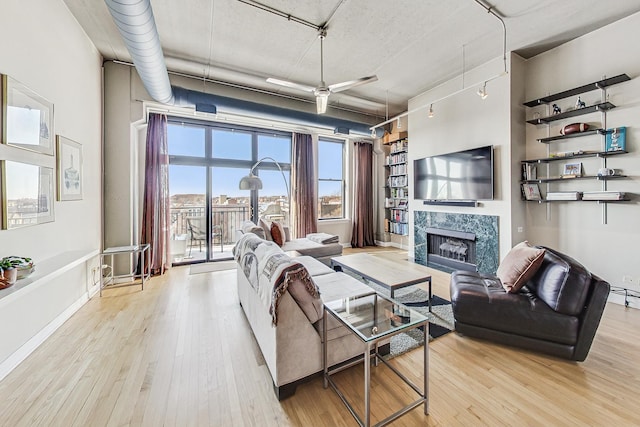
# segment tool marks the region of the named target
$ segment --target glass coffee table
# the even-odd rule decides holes
[[[367,294],[328,302],[324,304],[323,329],[323,349],[324,389],[330,385],[335,391],[361,426],[370,427],[370,383],[371,357],[376,367],[380,360],[421,397],[375,425],[384,426],[422,404],[424,405],[424,413],[428,415],[428,318],[420,313],[379,294],[373,292]],[[378,345],[380,341],[395,335],[421,326],[424,336],[423,359],[424,381],[422,390],[403,375],[394,367],[381,357],[378,351]],[[327,367],[327,315],[333,316],[363,343],[363,356],[349,363],[331,368]],[[363,421],[332,380],[331,375],[358,364],[364,361],[364,395],[365,405]]]

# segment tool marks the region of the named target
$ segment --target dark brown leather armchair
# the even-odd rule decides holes
[[[582,361],[587,357],[604,309],[610,289],[609,284],[591,273],[577,261],[552,249],[540,246],[546,250],[542,265],[529,282],[517,293],[506,293],[497,277],[473,272],[457,271],[452,274],[450,286],[456,333],[481,338],[536,351],[571,360]]]

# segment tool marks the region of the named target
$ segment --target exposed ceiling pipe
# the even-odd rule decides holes
[[[174,100],[161,45],[152,10],[150,0],[104,0],[123,39],[131,56],[136,69],[149,95],[158,102],[169,104],[173,104]]]

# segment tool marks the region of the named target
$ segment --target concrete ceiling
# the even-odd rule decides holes
[[[503,32],[501,23],[474,0],[407,0],[392,2],[380,0],[260,0],[263,4],[319,26],[326,24],[328,34],[324,44],[324,77],[328,85],[375,74],[380,80],[329,97],[329,105],[357,110],[385,117],[387,104],[389,116],[405,111],[409,99],[454,77],[469,69],[501,56],[503,48]],[[151,0],[168,70],[308,99],[314,103],[314,95],[266,83],[265,78],[273,77],[316,86],[320,79],[320,43],[315,29],[236,0]],[[495,0],[483,3],[503,16],[507,31],[507,49],[528,58],[605,25],[640,11],[640,0]],[[132,61],[104,2],[100,0],[63,0],[106,60]]]

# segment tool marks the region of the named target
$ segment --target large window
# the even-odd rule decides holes
[[[169,181],[171,220],[171,250],[174,263],[226,259],[230,258],[236,231],[245,220],[261,217],[273,220],[281,220],[288,225],[289,215],[289,201],[288,192],[291,164],[291,134],[238,126],[207,123],[191,119],[170,118],[168,123]],[[268,157],[254,169],[253,173],[261,178],[263,185],[262,189],[253,191],[239,190],[240,179],[249,174],[251,167],[264,157]],[[282,167],[282,174],[273,159]]]
[[[318,219],[337,219],[344,218],[344,156],[345,146],[344,141],[320,138],[318,144]]]

